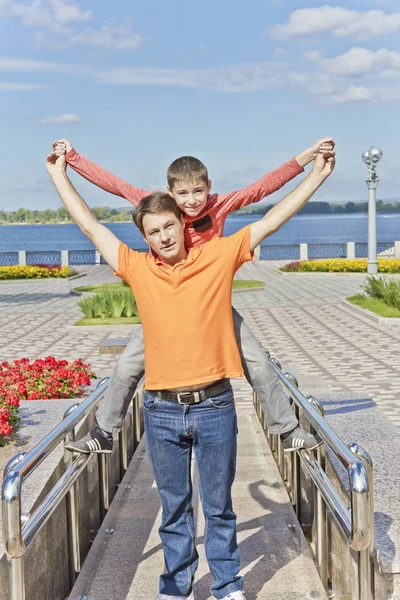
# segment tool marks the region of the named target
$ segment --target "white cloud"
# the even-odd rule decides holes
[[[350,77],[355,76],[357,77],[376,73],[383,77],[389,72],[392,78],[396,72],[399,77],[400,73],[400,53],[388,50],[384,48],[374,51],[364,48],[354,47],[347,52],[331,59],[323,57],[320,52],[306,53],[305,55],[311,62],[316,63],[326,72],[338,76]]]
[[[102,27],[98,30],[86,30],[80,33],[75,33],[71,32],[67,35],[62,43],[68,47],[80,44],[90,46],[107,48],[117,50],[133,50],[137,49],[144,39],[138,34],[123,26],[118,27]]]
[[[297,72],[285,63],[275,62],[216,69],[166,69],[130,67],[108,69],[94,76],[101,82],[109,84],[132,85],[162,85],[209,89],[217,91],[232,92],[244,92],[262,90],[275,91],[281,89],[296,88],[305,84],[308,76]]]
[[[32,0],[26,4],[18,3],[7,0],[0,0],[0,16],[20,18],[23,25],[36,29],[33,37],[34,45],[42,47],[71,47],[75,45],[83,45],[124,51],[137,49],[143,40],[142,36],[123,25],[110,27],[104,26],[97,29],[82,29],[79,24],[91,20],[93,15],[91,10],[82,10],[77,3],[69,2],[65,0]]]
[[[12,71],[35,72],[63,72],[71,69],[71,67],[67,65],[63,65],[59,63],[54,63],[43,61],[5,57],[0,57],[0,70]]]
[[[0,15],[20,18],[23,25],[30,27],[53,27],[57,25],[62,26],[92,19],[92,13],[90,10],[82,11],[77,4],[60,0],[50,0],[46,1],[38,0],[34,0],[26,4],[19,3],[8,0],[4,0],[0,4]]]
[[[288,57],[290,54],[287,50],[279,47],[275,47],[277,48],[274,48],[273,53],[275,56],[284,57]]]
[[[367,102],[371,100],[371,96],[369,91],[366,87],[360,86],[350,85],[346,90],[341,93],[337,94],[331,96],[330,101],[335,104],[351,103],[356,102]]]
[[[37,90],[44,89],[48,88],[48,86],[36,84],[14,83],[0,82],[0,90],[7,91],[32,91]]]
[[[64,114],[55,117],[51,117],[37,121],[38,124],[45,125],[68,124],[77,123],[81,121],[81,119],[78,115],[70,114]]]
[[[50,0],[50,4],[54,15],[58,24],[65,25],[78,22],[90,20],[92,17],[92,10],[81,11],[79,7],[75,4],[65,2],[61,0]]]
[[[278,40],[311,35],[321,33],[329,33],[338,38],[343,37],[350,37],[357,40],[366,40],[400,31],[400,12],[388,14],[381,10],[356,11],[340,7],[326,6],[315,8],[305,8],[296,10],[291,13],[286,23],[267,28],[267,32],[274,39]]]

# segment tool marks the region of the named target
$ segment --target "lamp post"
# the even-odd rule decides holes
[[[362,159],[366,164],[368,168],[368,174],[366,181],[369,190],[368,205],[368,263],[367,272],[370,274],[376,274],[378,271],[377,250],[376,227],[376,189],[379,179],[376,172],[377,163],[378,163],[382,156],[382,150],[371,145],[370,149],[362,153]]]

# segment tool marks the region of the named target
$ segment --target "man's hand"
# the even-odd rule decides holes
[[[52,144],[54,152],[59,156],[68,152],[73,148],[72,144],[67,140],[65,139],[61,139],[56,141]]]
[[[335,156],[334,147],[335,147],[335,143],[332,137],[326,137],[319,140],[314,144],[310,147],[294,158],[302,168],[317,158],[317,156],[321,155],[326,158],[333,157]]]
[[[270,209],[263,218],[251,225],[250,234],[250,249],[253,250],[267,237],[277,231],[304,206],[332,172],[335,165],[335,158],[329,154],[325,157],[323,153],[317,153],[312,170],[300,185],[283,199]]]
[[[58,155],[54,152],[47,156],[46,167],[48,172],[51,177],[60,173],[65,173],[66,169],[66,161],[65,154]]]
[[[335,156],[325,156],[321,153],[318,153],[313,165],[310,175],[315,175],[320,178],[324,180],[332,173],[335,166]]]

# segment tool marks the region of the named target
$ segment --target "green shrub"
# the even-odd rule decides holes
[[[400,282],[393,279],[384,279],[381,277],[369,276],[366,282],[362,287],[364,293],[371,297],[383,300],[386,304],[395,308],[400,309]]]
[[[78,304],[87,318],[109,318],[132,317],[138,315],[137,305],[130,290],[125,292],[115,292],[99,293],[78,302]]]

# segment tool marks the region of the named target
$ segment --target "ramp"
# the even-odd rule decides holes
[[[247,600],[326,600],[327,596],[321,582],[272,456],[253,408],[238,406],[239,435],[237,473],[233,490],[234,508],[238,518],[238,538]],[[132,460],[68,600],[155,600],[158,592],[158,578],[163,569],[163,554],[158,532],[160,521],[160,503],[143,438]],[[196,600],[211,600],[210,589],[211,579],[204,553],[203,535],[204,523],[199,498],[196,473],[194,468],[194,506],[197,529],[197,546],[200,557],[199,568],[194,589]]]

